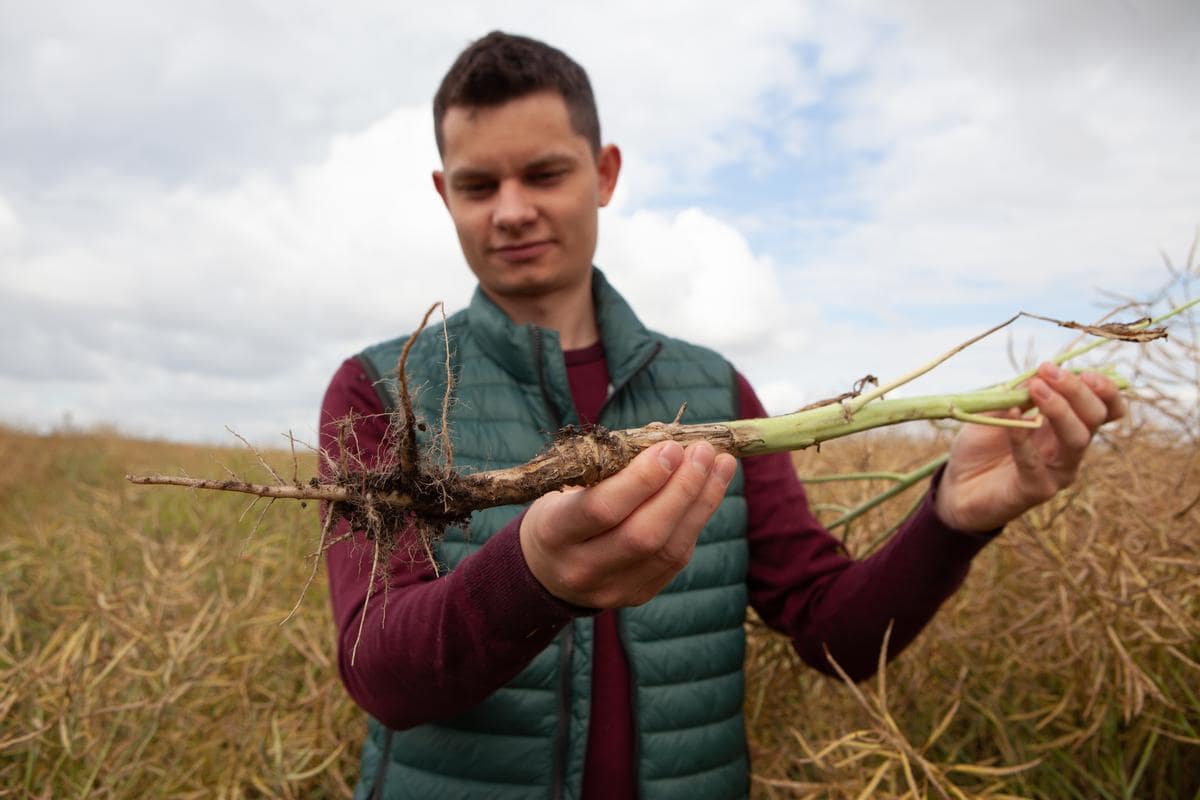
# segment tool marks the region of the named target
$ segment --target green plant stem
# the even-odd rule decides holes
[[[733,431],[739,456],[751,456],[802,449],[857,432],[917,420],[950,419],[1025,406],[1031,401],[1026,388],[990,388],[967,393],[884,400],[879,400],[851,412],[838,403],[776,417],[732,421],[721,424]],[[996,418],[974,417],[970,420],[987,424],[1004,424],[1007,420]]]
[[[836,475],[800,477],[801,482],[805,483],[814,484],[855,480],[877,480],[902,481],[907,477],[905,473],[882,471],[869,472],[845,473]]]
[[[979,412],[1028,405],[1028,392],[1017,388],[1036,373],[1035,367],[996,387],[962,395],[913,399],[917,407],[894,405],[899,402],[878,400],[883,394],[925,373],[962,349],[1011,323],[1015,317],[976,337],[926,365],[897,380],[852,400],[844,406],[826,406],[812,411],[826,411],[831,408],[840,409],[843,423],[858,422],[864,427],[847,429],[846,433],[894,424],[890,419],[894,411],[903,417],[896,421],[950,417],[969,422],[998,425],[997,419],[978,416]],[[884,472],[862,473],[805,479],[809,483],[871,478],[892,480],[896,484],[844,513],[826,527],[830,530],[845,526],[929,476],[949,458],[943,455],[933,461],[905,475]],[[1157,317],[1129,326],[1134,329],[1143,329],[1176,316],[1200,303],[1199,297]],[[1111,340],[1100,338],[1056,357],[1053,362],[1061,364],[1092,351]],[[1019,402],[985,408],[979,406],[1006,399],[1003,391],[1025,391]],[[797,433],[802,437],[807,429],[807,420],[798,420],[794,430],[787,431],[786,441],[794,441]],[[843,435],[836,426],[827,430],[824,426],[816,428],[815,434],[834,438]],[[1128,382],[1108,369],[1100,370],[1113,378],[1121,389],[1128,389]],[[883,422],[872,416],[863,417],[868,410],[881,415]],[[774,419],[785,420],[811,411]],[[938,412],[947,410],[948,401],[952,413],[943,415]],[[878,544],[885,534],[870,545],[870,551]],[[764,439],[776,432],[774,424]],[[772,448],[776,442],[772,439],[768,446]],[[827,439],[822,438],[810,443],[818,443]]]
[[[1200,302],[1200,298],[1196,298],[1171,310],[1163,315],[1131,325],[1131,329],[1140,330],[1165,321],[1195,306]],[[1060,364],[1089,352],[1113,340],[1105,338],[1097,338],[1096,340],[1052,359],[1053,363]],[[1012,388],[1024,382],[1036,374],[1036,367],[1023,372],[1000,386],[1007,388]]]
[[[919,495],[913,499],[905,513],[893,521],[889,527],[879,533],[875,537],[863,550],[859,552],[858,557],[864,558],[870,555],[894,534],[904,522],[912,516],[924,501],[924,495]]]
[[[905,491],[934,473],[936,469],[947,461],[948,455],[942,455],[932,461],[908,473],[899,476],[893,486],[848,511],[826,527],[831,530],[847,524]],[[829,476],[834,479],[842,476]]]

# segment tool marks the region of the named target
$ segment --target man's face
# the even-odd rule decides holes
[[[474,108],[451,106],[443,118],[443,171],[433,173],[434,183],[452,217],[466,260],[486,293],[500,304],[548,298],[587,282],[596,245],[598,209],[609,203],[620,167],[620,153],[610,144],[595,155],[588,140],[572,128],[564,100],[556,92],[539,92],[494,107]]]

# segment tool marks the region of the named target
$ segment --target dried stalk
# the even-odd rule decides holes
[[[641,428],[613,431],[597,428],[584,432],[564,428],[547,449],[527,463],[507,469],[462,474],[421,454],[416,446],[416,420],[406,379],[405,364],[414,335],[402,353],[397,369],[400,404],[392,422],[397,429],[395,466],[378,471],[335,465],[333,482],[287,483],[272,469],[277,485],[254,484],[234,478],[218,480],[162,475],[126,476],[133,483],[240,492],[276,499],[317,500],[329,503],[332,513],[378,541],[389,541],[398,530],[414,525],[424,533],[435,535],[448,525],[464,522],[473,511],[501,505],[523,504],[565,486],[590,486],[622,470],[641,451],[668,439],[685,445],[707,440],[718,451],[741,457],[801,449],[864,430],[918,420],[952,419],[970,423],[1018,427],[1038,427],[1041,419],[1011,419],[987,413],[1031,405],[1028,390],[1011,382],[973,392],[902,399],[882,399],[882,395],[920,376],[969,345],[1013,322],[1012,318],[895,381],[863,394],[859,385],[852,393],[783,416],[702,424],[652,423]],[[1144,341],[1147,336],[1166,336],[1163,331],[1146,332],[1148,325],[1180,312],[1186,305],[1159,319],[1127,325],[1086,326],[1058,323],[1110,338]],[[443,403],[442,436],[445,457],[451,457],[448,429],[449,393]],[[1113,374],[1122,389],[1129,384]],[[422,329],[436,307],[425,314]]]
[[[436,491],[428,487],[382,487],[372,490],[341,482],[280,485],[261,485],[233,479],[217,480],[165,475],[126,476],[131,483],[178,486],[248,493],[278,499],[315,500],[357,506],[364,504],[412,514],[432,522],[461,520],[475,510],[502,505],[527,503],[544,494],[567,486],[595,484],[623,469],[637,454],[657,443],[672,440],[684,445],[707,440],[718,451],[741,457],[801,449],[865,430],[918,420],[955,419],[986,424],[1036,426],[1037,422],[980,416],[984,413],[1029,405],[1027,389],[985,389],[969,393],[876,401],[850,414],[841,404],[830,404],[778,417],[700,424],[652,423],[644,427],[617,431],[594,429],[585,433],[566,429],[546,450],[525,464],[505,469],[440,476]]]

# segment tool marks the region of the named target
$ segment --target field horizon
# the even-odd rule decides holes
[[[315,507],[291,503],[249,505],[248,497],[127,485],[126,472],[158,472],[265,477],[245,448],[132,439],[104,430],[37,434],[0,426],[0,788],[0,797],[348,797],[366,720],[340,687],[323,568],[288,623],[279,625],[302,595],[318,533]],[[968,580],[917,641],[876,679],[853,687],[821,676],[800,664],[788,642],[748,615],[747,712],[755,797],[1103,797],[1194,798],[1200,793],[1200,544],[1198,539],[1200,462],[1190,441],[1163,441],[1123,422],[1089,455],[1079,485],[1016,521],[977,558]],[[893,432],[862,435],[794,454],[801,476],[912,469],[944,449],[946,429],[918,436]],[[924,490],[918,487],[838,532],[851,554],[864,555]],[[810,502],[826,522],[887,487],[886,480],[810,484]],[[263,454],[283,475],[315,473],[314,454],[275,450]]]

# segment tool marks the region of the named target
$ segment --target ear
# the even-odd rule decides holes
[[[446,191],[445,177],[443,172],[435,169],[432,173],[432,179],[435,189],[448,209],[448,203]]]
[[[621,166],[621,154],[619,149],[616,145],[610,144],[602,147],[597,157],[597,169],[599,177],[599,207],[607,206],[616,188]]]

